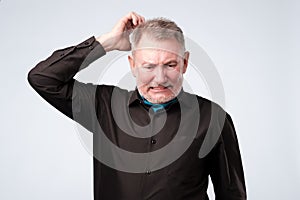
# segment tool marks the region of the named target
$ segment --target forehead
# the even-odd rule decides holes
[[[142,60],[149,59],[161,60],[170,59],[178,59],[178,58],[183,56],[183,50],[182,46],[178,43],[176,39],[157,40],[148,38],[149,37],[142,37],[140,41],[133,51],[134,56],[138,59],[144,59]]]
[[[139,62],[158,63],[156,64],[163,63],[173,61],[179,61],[179,60],[181,56],[175,53],[169,51],[158,49],[140,49],[142,50],[137,50],[134,54],[135,59]]]

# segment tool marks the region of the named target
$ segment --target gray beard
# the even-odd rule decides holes
[[[153,98],[149,95],[146,92],[146,94],[139,90],[139,87],[138,90],[140,94],[141,95],[147,100],[152,103],[155,104],[160,104],[165,103],[173,99],[178,95],[181,90],[181,88],[178,89],[178,91],[172,91],[172,95],[167,96],[163,96],[159,98]]]

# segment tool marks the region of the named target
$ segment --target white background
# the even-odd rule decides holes
[[[109,31],[119,18],[133,10],[149,18],[164,16],[177,22],[183,29],[186,35],[201,46],[213,61],[222,79],[226,97],[226,109],[232,116],[239,139],[245,173],[248,196],[251,200],[266,200],[299,199],[300,174],[299,97],[299,75],[300,30],[299,26],[300,12],[300,1],[260,0],[196,1],[188,0],[175,2],[158,0],[145,1],[127,0],[120,1],[64,0],[39,1],[29,0],[20,1],[8,0],[0,0],[0,17],[1,99],[0,109],[1,113],[0,144],[0,199],[7,200],[29,199],[34,200],[60,200],[71,199],[75,200],[92,199],[92,159],[80,142],[74,123],[49,105],[36,94],[27,82],[27,72],[57,49],[77,44],[93,35],[97,36]],[[122,66],[130,68],[125,61]]]

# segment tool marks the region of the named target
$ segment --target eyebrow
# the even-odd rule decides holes
[[[179,63],[175,60],[170,60],[172,61],[169,61],[163,65],[175,64]]]
[[[145,62],[141,63],[142,66],[146,66],[144,65],[151,66],[156,66],[157,64],[149,62]]]
[[[169,60],[171,61],[166,61],[168,62],[164,63],[164,65],[175,64],[176,63],[177,65],[178,61],[176,60]],[[150,65],[154,66],[158,64],[154,63],[145,61],[140,64],[142,65]]]

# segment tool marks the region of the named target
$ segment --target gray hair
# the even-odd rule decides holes
[[[152,39],[159,40],[176,39],[178,43],[182,46],[184,52],[185,50],[185,42],[183,32],[182,30],[175,22],[165,18],[155,18],[146,21],[134,29],[130,37],[130,41],[132,46],[132,49],[135,49],[139,43],[143,35],[146,35]]]

